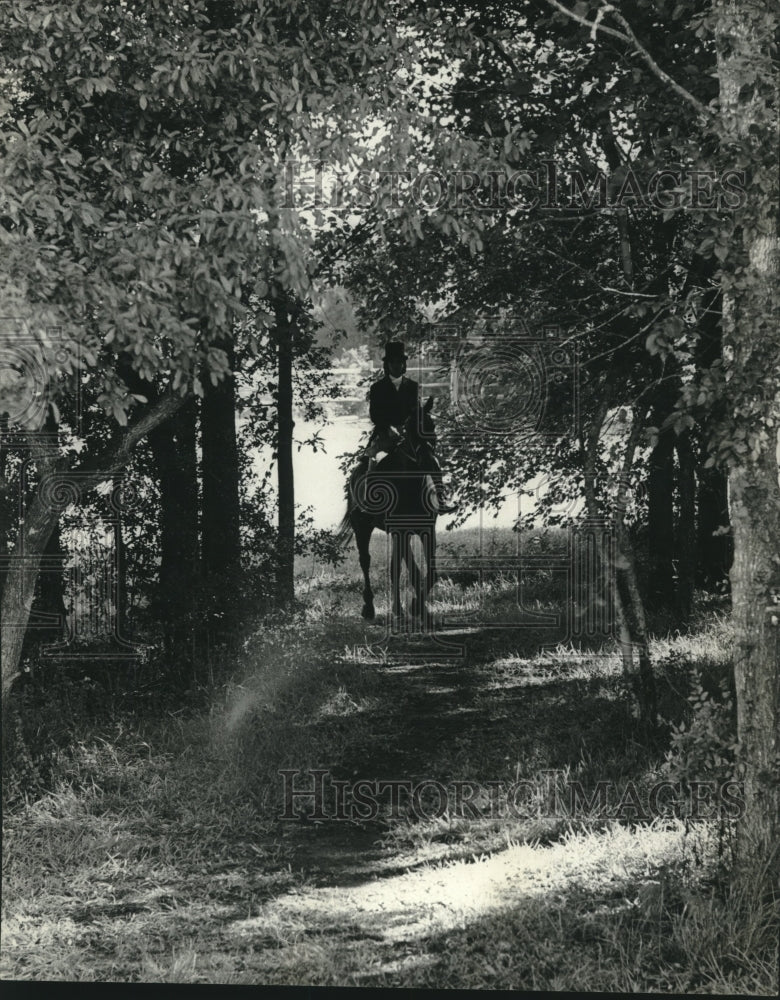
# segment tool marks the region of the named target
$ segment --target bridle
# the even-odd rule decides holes
[[[393,443],[389,453],[399,452],[414,464],[419,464],[419,454],[421,442],[416,444],[411,440],[409,432],[411,426],[411,422],[417,419],[418,414],[416,412],[409,415],[404,422],[402,426],[402,435],[397,441]]]
[[[410,414],[401,426],[401,435],[397,440],[382,442],[383,446],[381,450],[386,451],[388,455],[399,453],[414,465],[419,464],[419,452],[422,444],[422,440],[415,444],[410,438],[411,424],[417,420],[418,415],[422,414],[423,422],[428,415],[425,407],[419,407],[417,411]]]

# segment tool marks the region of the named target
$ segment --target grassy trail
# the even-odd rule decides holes
[[[88,737],[61,763],[58,789],[6,817],[1,967],[2,978],[544,989],[772,992],[771,916],[756,917],[749,931],[736,903],[710,891],[719,846],[712,823],[621,821],[593,815],[552,815],[544,809],[509,810],[502,790],[519,779],[538,782],[552,770],[591,789],[596,780],[647,783],[656,775],[659,757],[635,745],[620,693],[619,663],[613,655],[539,654],[540,632],[466,630],[467,655],[459,659],[425,659],[418,639],[392,639],[386,663],[366,654],[383,630],[331,615],[323,622],[292,627],[280,635],[263,635],[247,652],[247,678],[223,692],[210,712],[129,726],[121,723]],[[380,796],[377,813],[335,821],[331,784],[324,799],[326,818],[285,821],[281,768],[328,770],[327,782],[388,779],[428,783],[415,804]],[[438,816],[435,781],[478,785],[471,809]],[[314,802],[295,800],[297,811],[310,813]]]

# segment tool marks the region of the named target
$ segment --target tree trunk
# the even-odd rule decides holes
[[[620,521],[623,515],[618,514],[617,537],[617,549],[619,564],[616,570],[616,591],[621,627],[621,646],[624,674],[633,694],[639,728],[644,738],[649,738],[655,728],[657,720],[657,693],[652,666],[644,606],[637,580],[634,558],[626,532]],[[626,636],[630,642],[629,656],[625,655]],[[638,658],[635,666],[634,652]]]
[[[675,593],[675,610],[678,624],[685,625],[690,619],[694,595],[696,534],[696,507],[695,458],[689,434],[685,433],[677,438],[675,444],[678,462],[677,468],[679,511],[676,526],[674,545],[677,559],[677,577]]]
[[[201,407],[202,497],[202,518],[201,522],[203,571],[212,628],[216,630],[218,641],[224,641],[235,633],[240,563],[239,466],[235,416],[235,384],[233,375],[229,374],[216,386],[207,383]],[[231,373],[235,368],[232,348],[226,347]]]
[[[127,549],[125,541],[121,513],[119,513],[115,528],[115,547],[116,587],[115,596],[116,602],[114,627],[115,637],[118,641],[128,641],[128,602],[127,579]],[[121,497],[121,486],[120,481],[116,476],[112,485],[116,496]],[[121,500],[117,500],[117,506],[121,506]]]
[[[278,599],[282,605],[292,604],[294,597],[295,502],[293,464],[293,395],[292,372],[293,347],[292,342],[293,328],[287,304],[282,301],[276,307],[276,327],[278,350],[277,445],[278,493],[278,546],[277,587]]]
[[[746,810],[739,829],[738,852],[742,860],[767,858],[773,849],[777,853],[780,827],[780,606],[777,602],[780,586],[777,560],[780,549],[780,492],[777,481],[777,461],[769,449],[755,468],[734,470],[730,478],[734,535],[734,561],[731,572],[733,619],[735,630],[734,672],[737,697],[738,731],[744,768]]]
[[[620,483],[614,503],[613,529],[615,533],[617,566],[613,564],[602,540],[598,557],[608,568],[620,632],[619,640],[624,676],[641,737],[649,739],[657,725],[657,693],[650,655],[644,605],[637,579],[634,556],[625,523],[626,490],[633,461],[644,424],[644,415],[635,410],[623,460]],[[593,520],[603,518],[596,492],[597,460],[601,431],[610,406],[608,392],[602,392],[599,406],[586,435],[581,440],[584,490],[588,515]]]
[[[728,587],[728,573],[732,560],[732,541],[730,533],[723,531],[730,527],[728,504],[727,474],[717,467],[706,468],[701,461],[697,470],[696,570],[695,585],[712,593]],[[722,294],[720,288],[707,287],[702,297],[697,339],[694,352],[697,380],[722,358]],[[702,415],[699,441],[702,457],[707,453],[716,413],[708,412]],[[702,282],[714,276],[714,266],[700,266],[705,273],[699,275]]]
[[[724,534],[724,529],[730,529],[730,518],[728,506],[728,477],[720,468],[700,468],[698,472],[696,544],[697,586],[714,593],[728,583],[728,576],[733,557],[733,541],[730,531]]]
[[[32,634],[27,637],[37,645],[56,643],[63,638],[66,615],[63,572],[66,554],[62,548],[59,518],[55,523],[43,553],[45,567],[38,577],[37,589],[32,606],[32,613],[36,618],[40,615],[43,620],[31,630]],[[44,624],[44,620],[48,620],[48,624]]]
[[[182,673],[190,672],[194,665],[194,647],[199,583],[198,496],[196,447],[196,401],[191,398],[172,419],[152,432],[149,437],[158,472],[161,497],[160,526],[161,530],[159,584],[159,608],[166,657],[169,666]]]
[[[751,149],[750,183],[744,205],[737,210],[735,234],[723,267],[723,331],[728,409],[732,420],[729,489],[735,556],[731,570],[732,614],[735,632],[734,664],[739,738],[744,775],[745,809],[738,826],[737,851],[740,867],[767,864],[776,872],[780,869],[780,782],[777,775],[780,750],[780,568],[780,485],[778,481],[778,418],[780,414],[780,332],[778,328],[778,234],[777,207],[780,196],[778,175],[777,86],[772,54],[779,23],[776,0],[717,0],[716,39],[724,145]]]
[[[648,480],[648,523],[649,569],[647,590],[650,606],[655,609],[665,609],[671,606],[674,590],[674,571],[673,566],[674,544],[674,464],[673,460],[674,436],[672,431],[663,431],[650,457]]]
[[[6,569],[6,558],[8,554],[8,546],[9,536],[11,532],[12,518],[11,498],[7,478],[8,453],[6,448],[0,447],[0,599],[2,598]],[[8,428],[8,414],[0,411],[0,436],[4,436]]]
[[[35,593],[41,560],[60,515],[38,490],[18,530],[14,552],[23,552],[24,556],[17,559],[12,558],[4,583],[2,602],[2,638],[0,642],[0,650],[2,658],[2,685],[3,709],[7,708],[7,696],[13,683],[19,675],[24,641]]]
[[[622,473],[615,503],[614,517],[618,564],[615,568],[615,603],[621,630],[621,649],[624,673],[634,699],[634,707],[642,735],[648,739],[657,723],[657,697],[649,650],[644,603],[638,583],[633,549],[625,524],[626,490],[645,417],[636,406],[633,411],[632,425],[622,464]],[[635,271],[628,213],[624,205],[615,212],[619,239],[619,249],[623,279],[627,287],[634,288]],[[601,130],[601,142],[610,170],[615,172],[623,160],[607,117],[606,127]],[[595,493],[595,464],[601,428],[600,422],[595,437],[591,442],[592,461],[591,470],[591,487],[586,489],[590,517],[597,516]],[[638,657],[638,665],[634,660],[635,651]]]

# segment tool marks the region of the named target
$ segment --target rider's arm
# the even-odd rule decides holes
[[[376,382],[372,384],[369,393],[369,415],[370,419],[378,431],[386,431],[387,425],[384,415],[381,411],[381,407],[379,403],[379,392],[377,388],[380,383]]]
[[[408,412],[409,416],[412,420],[416,420],[420,404],[420,384],[413,380],[409,380],[409,395]]]

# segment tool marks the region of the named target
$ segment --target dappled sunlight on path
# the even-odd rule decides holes
[[[469,921],[519,904],[526,898],[561,896],[576,887],[596,894],[649,878],[657,868],[680,859],[692,840],[705,835],[686,833],[679,823],[629,829],[618,825],[598,832],[573,834],[550,846],[516,845],[494,856],[424,868],[385,878],[374,876],[372,880],[356,886],[326,886],[289,892],[268,902],[256,916],[233,923],[233,932],[241,935],[266,934],[269,924],[280,924],[286,938],[315,925],[324,934],[349,925],[359,935],[389,943],[405,941],[467,925]],[[340,944],[338,932],[333,946]]]
[[[640,796],[659,771],[658,754],[637,744],[622,695],[619,658],[585,651],[538,652],[540,633],[465,629],[463,657],[418,656],[425,638],[392,636],[381,659],[381,628],[332,618],[326,625],[257,641],[250,674],[227,692],[218,712],[182,725],[178,741],[157,749],[134,735],[124,755],[82,748],[81,785],[29,807],[19,834],[17,897],[3,924],[3,960],[17,977],[234,983],[248,984],[552,989],[673,991],[698,984],[702,940],[718,925],[706,894],[723,848],[716,825],[658,819],[610,821],[594,791],[604,783],[618,797],[629,786]],[[375,811],[358,809],[357,785],[368,784]],[[316,773],[324,774],[320,815],[313,811]],[[408,790],[393,802],[378,787],[389,783]],[[549,800],[561,783],[578,795]],[[338,808],[335,788],[350,788]],[[289,812],[287,792],[297,793]]]

